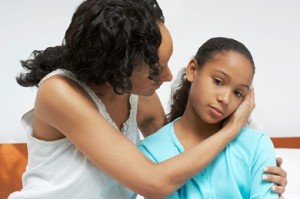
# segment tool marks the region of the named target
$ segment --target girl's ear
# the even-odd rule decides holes
[[[189,63],[186,69],[186,77],[189,82],[193,82],[194,79],[196,75],[197,69],[197,61],[194,59],[192,59]]]

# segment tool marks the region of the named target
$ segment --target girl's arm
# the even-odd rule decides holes
[[[272,187],[272,191],[279,193],[280,198],[285,191],[285,187],[287,186],[287,172],[283,169],[281,167],[283,161],[282,158],[278,157],[277,159],[276,157],[276,162],[277,166],[268,166],[265,168],[264,169],[265,173],[263,177],[263,178],[265,181],[269,181],[274,183],[274,186]]]
[[[276,164],[275,159],[275,150],[273,146],[272,142],[269,137],[265,134],[262,134],[260,138],[257,143],[253,144],[257,144],[255,152],[253,156],[251,171],[251,176],[250,197],[248,198],[253,198],[274,199],[278,199],[278,194],[271,191],[271,190],[274,185],[273,183],[264,181],[262,179],[263,168],[268,165],[272,165],[275,167]]]
[[[103,170],[118,181],[139,194],[149,198],[162,198],[177,189],[187,180],[201,170],[212,161],[215,156],[237,135],[241,128],[247,120],[254,107],[254,103],[253,90],[249,93],[237,111],[232,116],[222,130],[189,150],[178,156],[159,164],[154,163],[143,155],[136,146],[117,130],[112,127],[99,113],[95,104],[81,88],[73,83],[68,82],[62,78],[50,78],[40,86],[37,95],[35,106],[35,117],[63,134],[85,155],[99,168]]]

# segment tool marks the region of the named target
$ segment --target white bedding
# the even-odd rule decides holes
[[[279,157],[283,158],[283,163],[282,167],[286,170],[288,175],[287,176],[288,183],[284,196],[285,199],[300,199],[300,149],[294,149],[278,148],[277,150],[276,148],[276,153],[277,157]]]

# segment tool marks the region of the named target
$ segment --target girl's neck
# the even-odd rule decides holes
[[[199,118],[191,117],[187,116],[189,115],[184,114],[183,116],[174,123],[174,130],[177,137],[181,143],[185,150],[195,145],[214,134],[219,131],[222,127],[222,122],[214,124],[208,124],[198,117]]]

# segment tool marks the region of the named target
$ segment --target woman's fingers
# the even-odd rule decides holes
[[[272,188],[272,191],[276,192],[280,194],[284,193],[286,185],[287,185],[287,175],[286,171],[279,167],[275,167],[269,166],[271,167],[266,167],[264,171],[266,172],[268,172],[263,175],[263,180],[267,181],[272,182],[275,184]],[[281,162],[282,164],[282,159]]]

